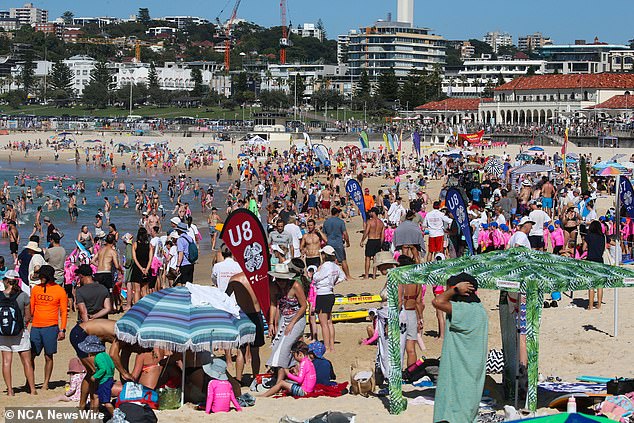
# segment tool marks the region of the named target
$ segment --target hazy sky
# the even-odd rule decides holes
[[[499,30],[509,32],[517,42],[517,36],[539,31],[553,38],[556,43],[572,43],[576,39],[592,40],[596,35],[603,41],[614,43],[625,43],[634,37],[634,5],[631,0],[609,0],[602,2],[583,0],[536,0],[519,2],[511,0],[489,0],[475,1],[459,0],[429,1],[415,0],[415,24],[429,28],[448,39],[481,38],[486,31]],[[236,0],[188,0],[176,2],[157,0],[86,0],[80,1],[58,0],[33,0],[36,6],[49,9],[51,20],[70,8],[77,16],[113,16],[126,17],[137,12],[139,7],[148,7],[152,17],[168,15],[190,15],[201,16],[213,21],[223,8],[222,19],[227,19]],[[330,39],[351,29],[368,26],[378,19],[385,19],[389,11],[396,20],[396,0],[288,0],[288,18],[292,23],[315,22],[321,17]],[[238,16],[265,26],[280,25],[279,0],[242,0]],[[5,8],[22,5],[23,0],[4,0],[0,8]]]

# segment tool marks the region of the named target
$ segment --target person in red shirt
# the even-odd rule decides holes
[[[68,299],[64,288],[55,283],[54,268],[49,265],[42,265],[38,271],[40,283],[31,289],[30,306],[32,318],[31,341],[33,368],[35,369],[35,359],[44,349],[45,357],[44,382],[41,389],[47,390],[53,368],[53,356],[57,351],[57,342],[63,340],[65,336],[67,321],[67,305]]]

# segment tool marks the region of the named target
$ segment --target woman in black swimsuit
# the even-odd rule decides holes
[[[566,237],[566,244],[570,239],[576,244],[579,222],[580,218],[575,208],[573,207],[569,207],[564,214],[562,221]]]
[[[147,231],[143,226],[138,230],[136,242],[134,242],[132,250],[133,265],[130,280],[132,282],[134,291],[134,303],[138,302],[141,298],[147,294],[151,275],[150,269],[154,253],[154,248],[150,243],[150,239]]]

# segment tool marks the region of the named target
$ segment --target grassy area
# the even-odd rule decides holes
[[[111,107],[103,109],[88,109],[80,106],[72,107],[59,107],[44,105],[29,105],[14,109],[7,106],[0,107],[0,114],[19,115],[54,116],[58,117],[66,115],[70,116],[103,117],[125,117],[129,115],[129,111],[126,109]],[[224,109],[217,107],[194,107],[190,108],[172,107],[163,107],[143,106],[132,109],[132,114],[146,117],[167,118],[179,117],[183,116],[216,119],[237,119],[241,120],[243,117],[243,111],[240,107],[233,110]],[[251,119],[252,113],[260,110],[256,109],[244,108],[244,119]]]

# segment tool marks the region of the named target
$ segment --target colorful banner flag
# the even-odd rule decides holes
[[[415,131],[412,135],[412,139],[414,146],[416,152],[419,157],[420,155],[420,148],[421,146],[420,141],[421,143],[420,135],[418,131]]]
[[[620,201],[620,205],[625,208],[625,213],[629,218],[634,218],[634,190],[630,181],[626,176],[620,175],[620,185],[619,189],[620,193],[619,199]]]
[[[253,213],[246,209],[241,208],[232,212],[226,219],[220,236],[231,252],[235,260],[241,267],[251,284],[264,315],[268,321],[270,300],[269,295],[269,277],[268,272],[270,268],[268,243],[261,222]]]
[[[348,158],[348,159],[352,160],[352,150],[350,146],[345,146],[343,149],[345,154]]]
[[[564,140],[562,145],[561,154],[565,156],[567,152],[567,147],[569,136],[569,130],[567,127],[564,134]]]
[[[304,132],[303,135],[306,145],[310,148],[312,148],[312,142],[310,137],[308,133]]]
[[[388,134],[388,140],[390,144],[392,152],[393,151],[395,151],[395,147],[394,136],[393,134]]]
[[[384,133],[383,134],[383,138],[386,148],[386,149],[389,153],[391,151],[391,147],[389,142],[389,138],[388,134]]]
[[[364,222],[366,221],[365,203],[364,201],[362,189],[360,184],[354,179],[350,179],[346,185],[346,190],[359,210]]]
[[[471,134],[458,134],[459,139],[468,141],[470,143],[480,143],[486,131],[482,130],[478,132]]]
[[[468,215],[464,200],[460,191],[455,188],[451,188],[447,191],[446,198],[446,205],[449,211],[453,216],[456,221],[467,244],[470,254],[474,255],[474,249]]]
[[[359,140],[361,144],[361,148],[369,148],[369,138],[367,133],[365,130],[360,133],[360,135]]]
[[[330,166],[330,159],[329,155],[328,150],[323,144],[316,144],[313,146],[313,150],[315,154],[321,163],[325,166]]]
[[[360,150],[358,146],[352,146],[351,149],[351,160],[356,160],[360,163],[362,160],[361,150]]]

